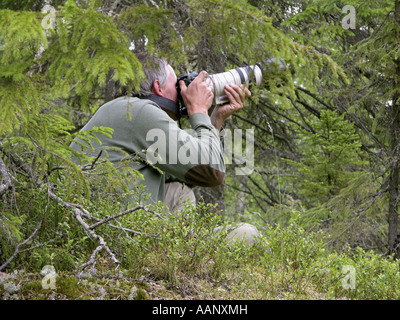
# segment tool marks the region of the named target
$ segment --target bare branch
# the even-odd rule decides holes
[[[0,266],[0,271],[4,269],[20,252],[23,252],[19,250],[19,248],[24,245],[28,242],[33,238],[40,228],[42,224],[42,221],[40,221],[39,224],[29,237],[22,242],[17,245],[14,252],[11,256],[4,264]],[[28,250],[24,250],[22,251],[26,251]]]
[[[305,93],[313,98],[319,103],[323,105],[327,108],[331,110],[334,110],[334,107],[331,106],[318,97],[316,94],[314,94],[308,90],[300,86],[298,86],[295,88]],[[314,113],[314,108],[312,112]]]
[[[103,151],[102,149],[97,156],[92,162],[93,163],[85,165],[80,169],[85,170],[93,170],[95,166],[95,165],[101,156]]]
[[[90,226],[90,229],[93,229],[109,221],[120,217],[138,210],[140,209],[146,211],[146,212],[150,212],[154,214],[161,219],[162,219],[162,216],[155,212],[146,208],[145,206],[140,205],[134,208],[130,209],[129,209],[123,212],[122,212],[110,217],[106,217],[106,218]]]
[[[105,249],[108,254],[113,262],[119,265],[120,261],[116,258],[114,254],[108,246],[106,242],[101,236],[97,235],[83,219],[82,216],[82,210],[75,205],[71,203],[66,202],[60,198],[49,189],[48,190],[48,194],[50,198],[63,206],[68,209],[73,210],[75,217],[84,229],[91,237],[99,242],[99,246],[93,253],[90,261],[93,261],[92,257],[100,250]],[[85,264],[82,266],[84,270],[86,268],[91,264]]]
[[[88,261],[80,267],[82,269],[78,276],[78,278],[81,278],[81,276],[84,270],[90,266],[95,264],[97,261],[96,257],[95,259],[97,253],[104,249],[104,245],[99,245],[92,253],[90,257],[89,261]]]

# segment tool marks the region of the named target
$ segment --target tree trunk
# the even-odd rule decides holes
[[[390,129],[391,142],[390,146],[391,150],[391,160],[389,180],[388,190],[389,196],[389,205],[388,222],[389,226],[388,235],[388,249],[390,254],[395,253],[398,258],[400,256],[400,252],[397,241],[398,235],[398,212],[399,190],[400,154],[399,150],[400,136],[400,95],[396,92],[393,97],[393,101],[390,112],[390,118],[391,122]],[[400,83],[400,60],[399,58],[395,60],[396,66],[395,87],[399,87]],[[398,24],[400,24],[400,0],[395,0],[395,19]]]
[[[236,203],[234,217],[236,218],[233,220],[237,221],[241,221],[242,217],[244,214],[245,205],[246,199],[246,193],[242,191],[239,191],[237,194],[237,198]]]
[[[388,242],[388,248],[390,254],[395,253],[399,256],[398,248],[396,248],[396,242],[398,234],[398,207],[399,187],[398,189],[399,181],[399,168],[398,164],[399,160],[395,154],[396,159],[393,160],[393,166],[390,172],[389,183],[389,208],[388,221],[389,225]]]
[[[400,97],[397,93],[393,98],[393,102],[390,115],[391,115],[391,126],[390,128],[391,142],[390,146],[391,150],[391,162],[388,188],[389,198],[389,206],[388,221],[389,225],[388,240],[388,248],[390,254],[395,253],[399,257],[399,251],[397,247],[398,227],[398,212],[399,190],[400,157],[399,147],[400,139]],[[400,61],[398,61],[397,70],[399,77],[400,75]]]
[[[113,100],[115,97],[116,92],[115,81],[112,79],[114,74],[114,70],[110,69],[110,70],[107,75],[106,82],[104,97],[106,102]]]

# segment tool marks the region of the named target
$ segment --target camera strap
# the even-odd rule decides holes
[[[166,98],[153,94],[149,95],[141,95],[135,96],[141,99],[146,99],[154,102],[162,108],[172,112],[173,112],[178,118],[180,114],[179,109],[179,104],[176,102],[167,98]]]

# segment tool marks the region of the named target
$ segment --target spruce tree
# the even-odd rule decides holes
[[[302,201],[302,194],[289,184],[283,185],[282,172],[295,170],[286,160],[299,161],[306,150],[300,150],[298,143],[301,134],[316,137],[319,130],[318,123],[324,123],[324,109],[335,109],[332,105],[336,90],[351,83],[344,64],[340,67],[328,49],[331,35],[323,37],[324,43],[317,43],[318,34],[303,35],[295,29],[306,25],[322,2],[311,2],[309,6],[294,1],[283,4],[277,1],[273,7],[262,1],[154,1],[75,1],[71,0],[52,2],[54,11],[41,12],[47,2],[26,0],[18,8],[12,1],[3,2],[0,11],[0,161],[1,178],[0,194],[4,200],[1,204],[0,222],[1,242],[7,249],[1,252],[1,262],[7,261],[22,240],[35,235],[38,242],[45,243],[50,236],[39,221],[45,221],[54,234],[60,233],[60,223],[71,223],[60,219],[68,213],[93,242],[87,245],[90,256],[83,267],[89,267],[97,253],[103,249],[113,262],[119,262],[113,253],[102,231],[87,229],[85,221],[99,222],[106,215],[131,212],[124,202],[128,180],[137,178],[138,174],[129,170],[128,163],[122,163],[121,171],[97,157],[89,158],[70,149],[68,144],[76,137],[88,142],[98,139],[99,134],[113,135],[110,128],[98,128],[85,132],[78,131],[103,103],[113,98],[120,86],[128,87],[128,93],[139,86],[143,73],[134,53],[144,50],[166,57],[178,73],[206,69],[210,74],[261,62],[264,76],[263,87],[253,89],[253,96],[243,112],[234,116],[227,124],[233,128],[256,128],[256,166],[254,173],[240,180],[233,175],[230,185],[248,193],[248,214],[261,208],[263,215],[277,205],[290,204],[291,199]],[[286,68],[282,69],[263,63],[270,58],[283,59]],[[71,160],[72,156],[83,158],[88,165],[79,168]],[[142,194],[136,194],[137,204],[141,204]],[[225,188],[225,196],[232,197],[232,191]],[[291,14],[285,13],[289,4],[293,9]],[[347,32],[336,28],[342,34],[347,36]],[[341,147],[339,142],[331,148]]]

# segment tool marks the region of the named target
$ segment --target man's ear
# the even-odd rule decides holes
[[[156,95],[161,96],[163,96],[163,92],[164,92],[160,84],[159,80],[155,80],[153,83],[153,91]]]

